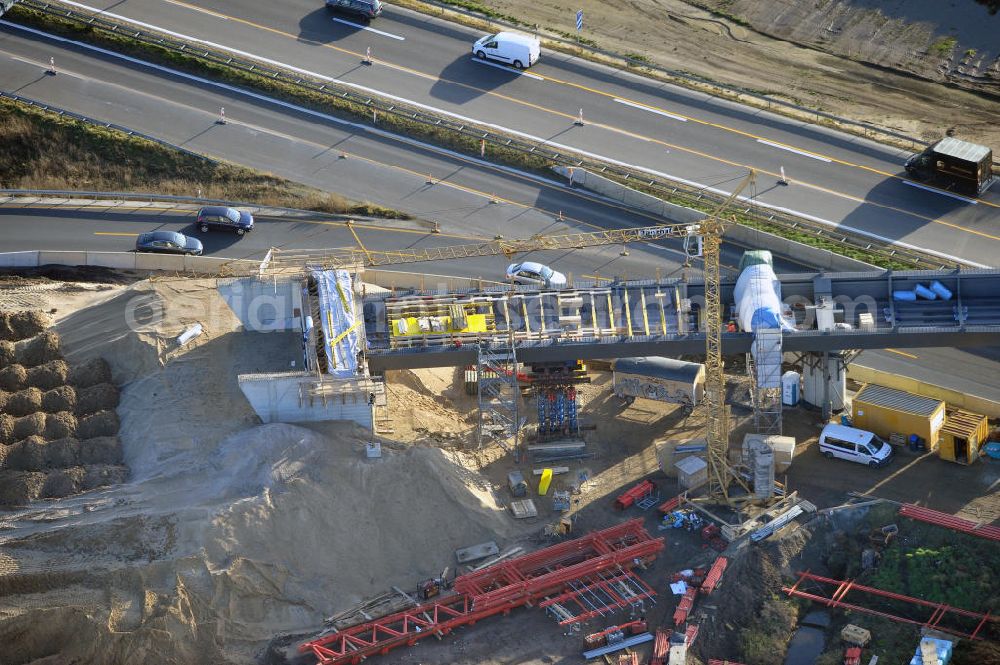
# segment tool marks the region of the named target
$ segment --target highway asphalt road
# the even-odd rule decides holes
[[[480,162],[427,147],[400,142],[250,97],[236,109],[225,91],[84,51],[58,50],[59,74],[54,77],[43,74],[53,44],[21,33],[0,32],[0,88],[107,122],[114,122],[198,152],[361,200],[367,200],[439,223],[443,232],[427,244],[447,245],[494,238],[498,233],[510,239],[563,232],[654,225],[663,219],[632,212],[559,182],[521,176]],[[90,229],[91,237],[66,230],[70,227],[38,223],[12,229],[1,244],[12,249],[102,249],[131,247],[131,241],[113,236],[93,236],[93,232],[115,232],[115,226]],[[665,242],[646,253],[632,248],[632,257],[592,261],[587,270],[622,270],[634,275],[666,274],[684,261],[679,242]],[[259,254],[271,246],[316,247],[349,245],[353,243],[324,237],[268,236],[262,227],[241,245]],[[732,269],[737,265],[743,248],[726,244],[722,263]],[[775,269],[790,272],[803,270],[802,264],[779,257]],[[226,126],[217,124],[219,106],[228,105]],[[140,233],[133,217],[127,233]]]
[[[400,208],[441,223],[443,234],[401,233],[388,220],[382,229],[360,229],[359,236],[369,250],[404,245],[435,246],[491,238],[499,229],[509,238],[556,232],[561,228],[634,226],[654,221],[563,187],[510,176],[493,167],[356,131],[250,99],[229,110],[230,124],[217,126],[215,107],[232,103],[230,96],[175,77],[167,77],[81,52],[58,50],[60,75],[51,78],[41,74],[53,45],[5,30],[0,36],[0,87],[146,132],[195,150],[330,190]],[[125,215],[118,212],[20,210],[0,207],[0,223],[4,230],[1,249],[130,249],[135,233],[156,228],[191,232],[189,217],[166,212]],[[232,257],[259,256],[271,245],[292,248],[344,247],[356,244],[342,226],[261,219],[257,231],[242,239],[215,232],[206,238],[207,253]],[[676,274],[680,257],[674,249],[632,248],[630,257],[620,257],[617,248],[532,256],[575,276],[622,274],[650,276]],[[874,357],[897,363],[897,371],[918,377],[941,376],[940,368],[960,367],[969,354],[951,349],[927,349],[914,358],[885,352],[866,352],[865,359]],[[490,278],[501,274],[507,260],[497,257],[440,264],[415,264],[409,269],[433,274]],[[1000,392],[989,385],[997,364],[984,362],[982,391]],[[731,267],[736,264],[741,248],[726,247],[724,261]],[[777,270],[790,272],[803,269],[792,261],[779,260]],[[560,225],[555,216],[562,209],[569,223]],[[427,185],[426,172],[435,173],[435,185]],[[492,193],[503,199],[499,205],[489,203]],[[955,381],[961,383],[964,372],[956,372]],[[350,155],[340,160],[341,149]]]
[[[991,192],[978,202],[911,187],[901,177],[904,152],[657,82],[546,50],[538,64],[524,73],[478,63],[469,51],[477,32],[434,18],[390,6],[368,26],[327,13],[321,2],[252,3],[239,0],[215,0],[194,5],[177,0],[103,0],[86,6],[362,86],[451,113],[502,126],[540,138],[724,190],[728,189],[747,165],[761,170],[759,201],[986,265],[993,265],[1000,245],[1000,192]],[[786,188],[775,183],[783,166],[792,184]],[[369,46],[376,60],[371,67],[360,64]],[[583,108],[587,125],[577,128],[572,122]]]
[[[258,217],[253,231],[244,236],[218,231],[201,233],[194,227],[192,214],[177,211],[112,209],[30,208],[3,206],[0,210],[0,226],[5,232],[0,251],[19,251],[35,249],[107,251],[132,251],[138,233],[155,230],[174,231],[197,237],[203,242],[206,256],[261,259],[271,247],[287,250],[354,248],[358,245],[345,223]],[[602,248],[540,253],[519,256],[512,260],[536,260],[546,262],[576,279],[622,275],[637,278],[656,275],[657,269],[662,277],[676,276],[683,269],[674,252],[645,245],[631,246],[627,258],[620,255],[621,247],[616,245]],[[364,248],[370,250],[432,247],[463,244],[492,239],[445,231],[438,233],[418,229],[413,222],[385,220],[355,223],[354,229]],[[510,260],[502,256],[494,256],[388,266],[387,270],[406,271],[491,280],[501,279]],[[690,269],[693,275],[701,270],[697,266]]]

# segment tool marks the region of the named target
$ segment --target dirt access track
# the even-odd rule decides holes
[[[767,95],[849,119],[862,121],[929,142],[955,127],[955,136],[1000,149],[1000,73],[995,35],[1000,33],[1000,13],[993,15],[974,0],[883,2],[852,0],[807,3],[788,0],[720,0],[685,2],[678,0],[579,0],[566,6],[557,0],[481,0],[475,4],[520,21],[521,29],[536,24],[544,31],[574,36],[576,10],[584,11],[584,25],[580,35],[605,50],[647,59],[656,65]],[[400,4],[438,11],[417,0],[400,0]],[[956,88],[956,83],[979,92]]]

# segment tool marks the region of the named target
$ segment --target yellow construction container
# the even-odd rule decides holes
[[[887,440],[894,433],[903,435],[907,440],[914,434],[924,440],[928,450],[934,450],[939,445],[940,433],[945,421],[945,402],[895,389],[873,384],[865,384],[852,400],[852,425],[857,428],[870,431]]]
[[[947,411],[945,423],[941,431],[941,439],[939,447],[939,455],[942,459],[963,464],[970,464],[978,458],[980,449],[985,443],[989,433],[988,420],[986,416],[961,410]]]

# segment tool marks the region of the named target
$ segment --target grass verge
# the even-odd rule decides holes
[[[83,24],[16,5],[7,17],[20,23],[53,33],[113,50],[217,81],[261,91],[276,98],[333,115],[376,126],[390,132],[419,139],[466,155],[479,156],[480,145],[477,139],[443,128],[412,120],[398,114],[382,114],[374,121],[371,108],[363,104],[232,67],[225,66],[188,54],[182,54],[159,46],[140,43],[124,35],[108,33]],[[912,268],[913,264],[896,260],[888,260],[881,254],[845,246],[839,242],[775,224],[766,224],[738,215],[734,221],[798,242],[891,269]],[[492,143],[487,153],[493,161],[527,171],[550,176],[550,161],[542,157]],[[662,192],[639,186],[639,190],[659,197],[668,202],[707,211],[714,207],[710,204],[692,206],[687,199],[665,196]],[[421,4],[404,0],[403,5]],[[624,184],[634,187],[638,184],[632,181]]]
[[[129,192],[155,192],[163,194],[255,203],[259,205],[295,208],[333,214],[349,214],[389,218],[408,218],[407,214],[370,203],[354,203],[337,194],[326,192],[253,170],[196,156],[114,129],[91,124],[7,99],[0,99],[0,143],[4,148],[4,159],[0,161],[0,187],[10,189],[34,189]]]

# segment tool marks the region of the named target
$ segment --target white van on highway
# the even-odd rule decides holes
[[[538,60],[540,53],[540,41],[536,38],[523,34],[511,32],[500,32],[495,34],[485,36],[476,41],[472,48],[473,55],[482,60],[493,60],[512,65],[515,69],[521,69],[532,66]]]
[[[888,464],[892,456],[891,446],[871,432],[836,424],[828,424],[823,430],[819,438],[819,445],[820,451],[826,458],[837,458],[852,461],[874,467],[880,467]]]

